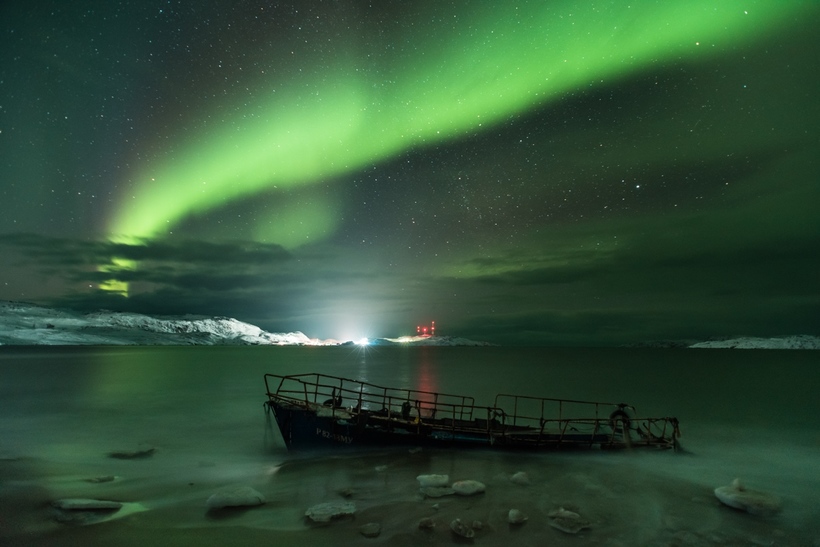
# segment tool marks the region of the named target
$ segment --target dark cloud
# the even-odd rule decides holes
[[[97,266],[110,262],[116,258],[127,260],[167,263],[247,266],[280,263],[289,259],[290,254],[277,244],[265,244],[251,241],[209,242],[194,240],[171,242],[146,240],[131,244],[119,243],[103,240],[86,240],[55,237],[30,233],[0,234],[0,245],[19,249],[28,257],[42,263],[48,263],[60,266],[72,266],[86,264]]]
[[[293,290],[293,274],[286,271],[292,255],[277,245],[248,242],[212,243],[201,241],[164,242],[151,241],[129,244],[50,237],[36,234],[0,234],[0,246],[17,255],[17,261],[35,275],[48,276],[59,274],[62,279],[91,288],[53,301],[88,309],[98,306],[148,312],[154,309],[176,313],[197,313],[189,306],[198,299],[195,309],[217,314],[222,299],[218,295],[224,292],[228,301],[247,290],[264,290],[271,286],[288,287]],[[133,288],[128,298],[98,289],[98,285],[112,279],[131,284]],[[115,260],[135,261],[133,267],[115,265]],[[113,266],[116,271],[102,271]]]

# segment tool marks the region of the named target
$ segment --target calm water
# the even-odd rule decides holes
[[[175,543],[220,544],[241,530],[247,541],[278,536],[284,544],[451,544],[446,524],[453,515],[478,517],[489,525],[475,539],[489,546],[514,539],[520,545],[562,544],[746,544],[809,545],[820,539],[820,402],[820,352],[786,351],[496,348],[355,348],[202,347],[187,348],[0,348],[0,502],[8,516],[0,534],[23,544],[106,543],[136,544],[165,536]],[[470,395],[487,405],[498,392],[631,403],[641,415],[678,416],[687,454],[656,453],[580,454],[429,453],[379,452],[351,457],[295,458],[288,456],[277,434],[265,426],[263,373],[319,372],[360,379],[377,384]],[[90,497],[139,502],[149,510],[107,523],[81,527],[52,523],[47,502],[64,497]],[[444,499],[436,511],[441,523],[435,532],[422,536],[417,521],[434,509],[415,489],[415,475],[436,472],[485,481],[489,491],[479,499]],[[711,491],[737,477],[752,487],[779,495],[784,509],[777,517],[761,519],[720,506]],[[231,485],[252,485],[269,498],[264,507],[219,518],[206,514],[203,503],[214,490]],[[340,489],[354,489],[358,517],[323,528],[310,527],[301,516],[309,505],[338,498]],[[547,512],[566,504],[584,514],[594,525],[579,536],[568,536],[547,526]],[[142,445],[157,447],[157,453],[143,460],[112,460],[105,454]],[[502,517],[513,504],[531,516],[525,526],[512,531]],[[524,469],[534,480],[527,490],[512,490],[505,476]],[[382,536],[366,541],[356,530],[369,519],[383,523]],[[116,482],[89,484],[88,477],[117,475]]]

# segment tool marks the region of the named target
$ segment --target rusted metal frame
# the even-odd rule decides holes
[[[312,382],[313,392],[313,402],[315,403],[317,402],[319,386],[319,375],[316,375],[316,378],[314,382]],[[306,394],[309,392],[308,387],[308,383],[302,382],[305,387]],[[306,397],[306,402],[310,402],[307,399]]]
[[[523,395],[516,395],[505,393],[499,393],[496,397],[497,399],[507,397],[507,398],[539,400],[563,403],[568,403],[595,406],[602,405],[614,407],[618,407],[620,403],[615,403],[600,401],[594,401],[556,398],[544,397],[538,397]]]
[[[517,426],[517,422],[518,412],[517,410],[518,406],[518,399],[517,395],[514,399],[513,418],[513,426]]]
[[[616,441],[617,429],[614,423],[610,422],[610,426],[611,432],[609,441],[608,445],[611,447],[615,446]]]
[[[493,416],[492,418],[493,409],[490,407],[486,407],[486,411],[487,415],[486,420],[486,433],[488,444],[493,445],[494,443],[494,436],[492,430],[492,422]]]
[[[305,383],[301,381],[298,382],[301,383],[304,391],[304,403],[307,408],[309,405],[308,384]]]
[[[540,428],[538,437],[536,441],[536,447],[540,446],[542,438],[544,433],[544,429],[546,422],[544,415],[545,403],[546,401],[543,399],[541,399],[540,404],[540,416],[539,420],[540,424]]]
[[[561,430],[560,436],[557,444],[559,445],[563,442],[566,432],[566,430],[569,425],[570,420],[568,418],[567,420],[563,420],[563,424],[564,424],[563,428]]]
[[[599,430],[600,424],[600,420],[598,416],[598,412],[596,407],[596,417],[594,421],[594,424],[593,431],[590,437],[589,447],[592,447],[595,443],[595,439]]]
[[[645,420],[647,423],[647,433],[650,438],[646,440],[648,444],[656,443],[659,444],[674,445],[675,439],[675,430],[671,423],[670,419],[667,417],[665,418],[648,418]],[[659,434],[655,435],[652,430],[653,427],[660,430]],[[667,438],[667,429],[669,426],[672,430],[668,439]],[[663,426],[659,427],[656,422],[663,422]]]

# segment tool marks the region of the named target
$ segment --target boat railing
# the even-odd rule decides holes
[[[608,436],[608,444],[621,443],[628,445],[647,445],[672,443],[680,434],[677,418],[638,418],[633,407],[624,403],[596,402],[566,399],[546,398],[506,394],[498,394],[495,400],[495,414],[500,415],[504,425],[501,435],[521,435],[523,431],[540,438],[546,435],[557,436],[558,442],[572,434],[576,443],[579,434],[587,435],[591,443]]]
[[[357,380],[314,373],[308,373],[285,376],[266,374],[265,379],[268,397],[276,397],[307,408],[326,407],[331,414],[344,413],[354,415],[366,414],[406,420],[445,419],[464,421],[472,420],[475,408],[475,402],[473,397],[409,389],[391,388]]]
[[[531,425],[532,422],[573,420],[580,419],[591,419],[609,418],[612,413],[630,407],[622,403],[595,402],[567,399],[543,398],[528,396],[505,394],[498,394],[495,399],[495,408],[502,409],[507,418],[507,422],[514,426],[519,425]]]
[[[680,435],[676,418],[637,418],[633,407],[622,403],[596,402],[502,394],[496,396],[493,406],[476,406],[473,397],[417,390],[385,387],[362,381],[315,373],[284,375],[265,374],[268,399],[303,408],[321,415],[363,423],[380,423],[389,430],[399,426],[409,431],[421,432],[423,428],[449,433],[453,439],[458,435],[479,435],[492,443],[497,441],[531,446],[554,445],[590,445],[613,446],[654,445],[669,446]]]

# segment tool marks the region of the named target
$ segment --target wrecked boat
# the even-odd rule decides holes
[[[454,448],[478,447],[531,450],[657,448],[677,450],[680,433],[678,420],[673,417],[643,418],[629,404],[583,401],[504,394],[496,395],[492,406],[477,406],[473,397],[400,388],[384,387],[362,381],[315,373],[291,375],[264,375],[267,399],[264,404],[268,413],[273,415],[287,449],[312,448],[324,446],[349,446],[353,447],[406,445]]]

